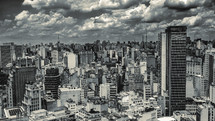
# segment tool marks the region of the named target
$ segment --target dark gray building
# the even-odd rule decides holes
[[[17,67],[14,69],[13,76],[13,85],[12,83],[13,89],[13,105],[16,106],[20,106],[22,103],[23,97],[24,99],[25,89],[25,84],[28,83],[32,83],[36,82],[36,77],[35,79],[36,72],[36,68],[34,67]]]
[[[56,99],[58,98],[58,87],[61,83],[61,75],[59,73],[59,69],[57,68],[48,68],[50,69],[46,69],[45,81],[44,85],[45,83],[45,91],[51,91],[52,95],[53,93],[53,98]]]
[[[187,32],[186,34],[187,27],[185,26],[171,26],[167,28],[165,33],[163,33],[161,41],[162,41],[161,50],[161,85],[162,95],[166,95],[163,93],[166,93],[169,101],[166,107],[168,108],[166,111],[166,115],[172,115],[173,111],[179,110],[183,110],[185,109],[186,89],[186,42]]]

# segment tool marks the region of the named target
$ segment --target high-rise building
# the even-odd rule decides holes
[[[104,97],[106,99],[111,99],[109,100],[115,99],[117,92],[117,87],[112,83],[104,83],[106,84],[101,84],[100,87],[100,97]]]
[[[47,55],[47,48],[46,50],[45,46],[40,46],[39,51],[38,49],[38,54],[43,58],[41,59],[45,59]]]
[[[186,73],[191,76],[192,75],[202,75],[203,66],[202,62],[202,58],[190,56],[187,56],[186,61]]]
[[[145,85],[144,83],[144,90],[143,88],[144,92],[143,90],[144,94],[144,100],[148,100],[151,96],[152,98],[151,85],[146,83]]]
[[[58,63],[59,59],[59,52],[57,50],[53,50],[51,53],[52,63],[54,64]]]
[[[15,67],[17,68],[13,69],[11,74],[13,74],[9,77],[12,79],[9,79],[11,83],[12,88],[13,106],[18,106],[22,104],[22,99],[23,101],[25,90],[25,84],[28,82],[32,82],[30,83],[36,82],[36,77],[35,79],[36,73],[36,68],[34,67]]]
[[[6,106],[7,108],[8,102],[8,98],[7,94],[6,85],[0,85],[0,118],[3,118],[3,110]]]
[[[0,68],[7,67],[5,66],[9,63],[13,63],[12,62],[13,59],[12,52],[13,49],[11,45],[4,45],[0,46]]]
[[[59,69],[57,68],[48,68],[47,70],[46,68],[45,80],[45,84],[44,82],[45,86],[45,91],[51,91],[52,95],[53,93],[53,98],[57,99],[58,97],[58,86],[59,86],[61,82],[60,78]]]
[[[66,64],[69,69],[73,69],[78,66],[78,56],[75,54],[71,52],[67,54]]]
[[[212,79],[215,79],[214,68],[215,63],[214,62],[215,49],[209,49],[205,51],[205,54],[203,66],[203,75],[207,81],[208,84],[206,86],[207,92],[205,96],[210,96],[208,95],[209,93],[209,87],[212,83],[214,80]]]
[[[161,45],[161,95],[164,96],[165,94],[165,92],[167,88],[166,89],[167,75],[166,77],[167,71],[167,64],[166,66],[167,62],[167,45],[166,34],[167,33],[163,32],[159,34],[160,38],[159,36],[161,43],[160,41]]]
[[[215,109],[214,105],[213,105],[209,103],[209,104],[204,103],[206,104],[198,105],[197,110],[196,117],[196,121],[214,121],[215,119],[214,114],[215,116]]]
[[[165,93],[169,96],[169,100],[168,107],[167,105],[168,110],[165,114],[172,115],[173,111],[179,110],[183,110],[185,109],[186,89],[186,36],[187,38],[186,31],[187,27],[185,26],[171,26],[167,28],[165,33],[161,33],[161,86],[161,93],[164,97]]]
[[[42,96],[42,91],[41,86],[34,83],[35,84],[26,84],[25,89],[25,91],[24,100],[22,101],[24,109],[26,110],[28,116],[29,115],[30,115],[31,112],[37,110],[41,109],[42,108],[42,104],[41,100]]]
[[[94,57],[95,59],[93,51],[81,51],[80,53],[79,51],[78,58],[78,63],[79,65],[90,64],[92,61],[93,63]]]
[[[15,48],[15,51],[16,59],[20,57],[22,57],[23,53],[23,45],[15,45],[14,50]]]
[[[0,46],[0,68],[2,68],[7,67],[5,66],[9,63],[11,63],[15,60],[17,59],[15,58],[22,57],[23,51],[23,46],[21,45],[16,45],[13,43],[2,43],[4,44]]]
[[[209,98],[211,102],[211,103],[215,104],[215,84],[213,82],[210,86],[210,93],[208,94],[210,94]]]

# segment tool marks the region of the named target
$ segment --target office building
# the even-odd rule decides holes
[[[15,55],[14,50],[14,46],[12,46],[9,44],[4,45],[6,44],[0,46],[0,68],[2,68],[7,67],[5,66],[9,63],[12,63],[13,59],[13,55]]]
[[[148,100],[151,96],[152,98],[152,93],[151,88],[152,88],[150,84],[144,84],[144,90],[143,88],[144,96],[144,100]]]
[[[7,94],[6,85],[0,85],[0,118],[3,118],[4,115],[2,114],[4,114],[3,111],[4,108],[7,107],[8,103],[8,98]]]
[[[22,103],[23,97],[24,99],[25,89],[25,84],[27,83],[31,83],[36,82],[36,77],[35,79],[36,73],[36,68],[34,67],[17,67],[14,69],[12,69],[10,74],[11,74],[9,78],[9,84],[10,82],[9,86],[11,86],[12,91],[12,95],[8,97],[12,97],[11,101],[13,101],[13,106],[20,106]],[[11,92],[9,89],[8,91]],[[8,88],[10,89],[10,87]]]
[[[42,90],[40,85],[34,84],[26,84],[25,88],[25,92],[24,99],[22,102],[23,103],[23,107],[27,113],[27,115],[30,115],[32,111],[38,110],[42,108],[42,101],[41,103],[42,99],[41,101],[42,95]]]
[[[51,53],[52,63],[55,64],[59,62],[59,52],[56,50],[55,50],[51,51]]]
[[[80,53],[79,51],[78,57],[79,61],[78,59],[79,63],[78,62],[79,66],[82,65],[86,64],[90,64],[92,61],[93,63],[94,57],[95,59],[93,51],[81,51]]]
[[[104,97],[106,99],[111,99],[109,100],[114,99],[115,99],[117,93],[117,89],[116,85],[115,85],[112,83],[104,83],[106,84],[101,84],[100,87],[100,97]]]
[[[208,49],[210,50],[206,50],[205,53],[204,61],[203,66],[203,76],[205,77],[205,81],[206,79],[208,83],[206,86],[207,92],[205,96],[210,96],[208,95],[209,93],[209,87],[212,83],[215,75],[214,74],[214,61],[215,49]]]
[[[45,84],[44,82],[45,86],[45,91],[48,92],[46,91],[51,91],[52,95],[53,93],[53,98],[56,99],[58,98],[58,87],[61,83],[61,80],[59,70],[58,68],[48,68],[46,69],[45,80]]]
[[[75,54],[71,52],[69,53],[67,53],[66,64],[69,69],[75,69],[73,68],[78,67],[78,56]]]
[[[215,109],[214,105],[208,104],[201,104],[203,105],[198,105],[197,109],[196,120],[197,121],[214,121],[215,119]]]
[[[186,39],[187,35],[186,31],[187,27],[185,26],[171,26],[166,29],[165,33],[161,33],[161,86],[161,94],[164,95],[165,91],[169,97],[169,101],[168,106],[167,106],[169,110],[167,111],[168,115],[172,115],[173,111],[180,110],[184,110],[185,108],[186,88]]]

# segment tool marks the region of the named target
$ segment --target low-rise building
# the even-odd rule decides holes
[[[95,111],[92,109],[89,111],[84,110],[86,109],[80,109],[78,113],[76,115],[76,120],[79,121],[97,121],[101,120],[101,113],[97,111]]]
[[[80,88],[76,88],[69,86],[62,86],[64,87],[60,87],[58,92],[58,96],[61,103],[61,105],[65,105],[66,101],[71,98],[76,104],[77,104],[81,103],[84,99],[84,90]]]
[[[53,111],[48,111],[44,109],[36,110],[38,111],[33,111],[29,117],[29,121],[59,121],[66,120],[70,120],[70,113],[66,110],[63,108],[61,108],[61,109]]]

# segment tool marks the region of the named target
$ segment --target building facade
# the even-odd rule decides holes
[[[185,108],[186,88],[186,42],[187,32],[186,34],[187,27],[185,26],[171,26],[166,29],[165,33],[160,34],[162,35],[161,44],[161,56],[162,54],[161,61],[161,69],[162,75],[161,73],[162,82],[161,80],[162,89],[161,91],[164,96],[164,92],[168,93],[169,99],[168,108],[169,110],[167,111],[168,115],[172,115],[173,111],[178,110],[184,110]]]
[[[30,115],[31,112],[37,110],[41,109],[42,108],[42,104],[41,100],[42,96],[42,92],[40,86],[35,84],[26,84],[25,89],[25,91],[24,100],[22,101],[24,109],[26,110],[28,116],[29,115]]]
[[[58,98],[58,86],[60,85],[61,81],[60,75],[59,73],[59,69],[57,68],[48,68],[47,70],[46,68],[45,80],[45,84],[44,82],[45,87],[45,91],[51,91],[52,95],[53,93],[53,98],[56,99]]]

